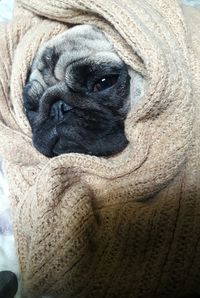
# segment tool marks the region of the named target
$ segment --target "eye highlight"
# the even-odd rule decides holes
[[[101,78],[101,79],[96,82],[95,83],[92,90],[94,92],[99,92],[109,88],[114,85],[117,81],[119,76],[117,75],[109,75],[111,76],[106,76]]]

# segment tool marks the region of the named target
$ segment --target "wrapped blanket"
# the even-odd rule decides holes
[[[200,170],[200,110],[200,67],[199,60],[198,29],[187,22],[178,3],[174,0],[95,0],[31,0],[17,0],[14,18],[11,24],[0,29],[0,137],[1,141],[0,154],[4,159],[4,169],[9,185],[15,236],[23,281],[25,297],[40,297],[40,295],[51,295],[55,297],[119,297],[123,298],[156,297],[178,297],[189,294],[200,293]],[[22,90],[30,64],[40,44],[75,24],[82,23],[94,24],[104,31],[109,40],[113,43],[121,58],[131,67],[145,77],[145,94],[129,114],[126,123],[126,132],[129,143],[128,147],[118,155],[106,159],[78,154],[67,154],[51,159],[46,158],[34,149],[31,140],[31,131],[23,109],[22,98]],[[200,16],[195,14],[196,22],[200,21]]]

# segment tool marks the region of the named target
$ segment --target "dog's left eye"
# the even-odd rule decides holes
[[[112,86],[117,82],[118,76],[119,75],[113,75],[109,76],[106,76],[102,78],[96,82],[95,83],[93,87],[93,90],[91,91],[96,92],[102,91],[106,89],[107,89]]]

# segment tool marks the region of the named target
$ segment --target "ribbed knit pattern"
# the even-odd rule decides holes
[[[175,298],[196,292],[200,294],[200,115],[200,63],[199,38],[195,34],[199,27],[189,24],[175,0],[31,0],[18,0],[13,20],[9,25],[0,28],[0,154],[4,160],[4,170],[9,183],[15,235],[23,281],[25,297],[37,298],[42,294],[50,294],[58,298],[118,298]],[[118,155],[106,159],[78,154],[68,154],[48,159],[35,150],[31,141],[31,131],[23,109],[22,98],[22,90],[30,64],[40,44],[61,32],[71,25],[82,23],[96,24],[114,44],[115,48],[126,63],[145,77],[145,94],[130,113],[126,121],[126,133],[130,143],[126,149]],[[190,12],[190,23],[194,21],[200,24],[200,16],[198,12]]]

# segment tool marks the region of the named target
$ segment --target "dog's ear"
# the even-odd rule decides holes
[[[40,72],[39,72],[36,68],[33,73],[33,63],[32,66],[28,69],[27,74],[25,85],[23,89],[22,95],[23,99],[24,107],[26,115],[31,125],[33,124],[35,118],[39,108],[39,103],[40,99],[44,92],[46,88],[46,86],[41,76]]]
[[[23,94],[22,92],[23,97],[24,107],[26,115],[31,125],[32,126],[33,126],[35,118],[36,117],[39,105],[40,94],[37,89],[36,84],[38,84],[34,81],[32,82],[28,82],[23,89]],[[34,90],[36,91],[33,91]]]

